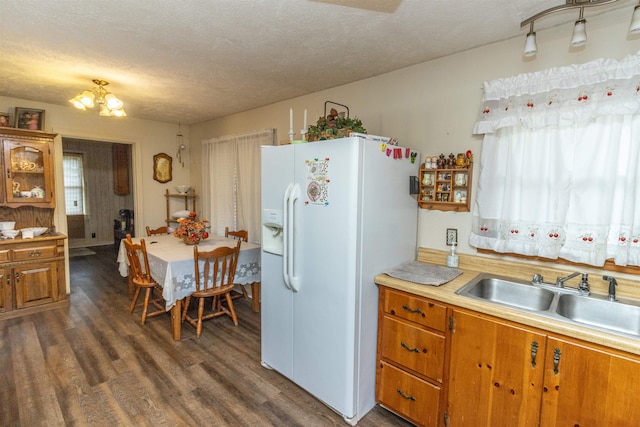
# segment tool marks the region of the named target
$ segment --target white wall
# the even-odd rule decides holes
[[[184,167],[178,165],[176,157],[176,135],[178,131],[178,124],[143,120],[127,117],[121,120],[114,117],[100,117],[97,110],[80,111],[70,106],[61,106],[0,96],[0,111],[13,113],[15,107],[45,109],[45,130],[58,133],[55,143],[55,160],[56,188],[63,188],[62,171],[62,149],[61,136],[67,137],[101,141],[133,144],[132,148],[133,186],[136,200],[135,213],[135,224],[138,235],[142,235],[145,225],[157,227],[165,224],[165,199],[164,195],[166,187],[175,193],[174,186],[182,184],[190,184],[190,177],[188,165]],[[173,180],[163,185],[153,179],[153,155],[164,152],[173,158]],[[55,224],[58,231],[66,234],[66,221],[64,217],[64,196],[62,191],[57,191],[56,215]],[[188,141],[189,130],[183,126],[182,133]]]
[[[286,140],[289,126],[289,107],[294,108],[294,127],[297,133],[302,127],[302,113],[306,107],[309,112],[309,122],[313,123],[323,112],[324,102],[328,100],[349,106],[351,114],[360,118],[370,134],[397,137],[401,144],[418,149],[422,156],[463,152],[470,148],[479,160],[482,138],[471,134],[482,96],[482,83],[488,80],[565,65],[587,62],[601,57],[620,58],[640,50],[640,38],[626,36],[632,10],[632,6],[597,16],[587,15],[588,44],[579,50],[569,50],[572,23],[537,32],[539,54],[533,59],[522,57],[526,32],[524,28],[520,37],[424,63],[351,84],[281,102],[190,127],[192,152],[199,150],[198,143],[203,139],[273,127],[278,129],[279,140]],[[446,249],[445,238],[446,227],[459,229],[460,252],[475,253],[468,243],[471,221],[471,213],[440,212],[420,209],[418,246],[440,249]],[[192,182],[199,187],[200,166],[199,156],[192,156]],[[477,177],[478,169],[477,164],[473,174]]]

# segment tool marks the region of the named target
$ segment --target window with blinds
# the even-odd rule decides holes
[[[84,188],[83,159],[82,154],[65,153],[63,157],[64,183],[64,188],[66,212],[67,215],[85,215],[85,192]]]

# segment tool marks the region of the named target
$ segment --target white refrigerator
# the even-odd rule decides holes
[[[262,146],[262,186],[261,329],[262,365],[280,372],[342,415],[347,423],[354,425],[375,405],[375,391],[378,290],[373,278],[387,269],[416,258],[417,208],[416,196],[410,194],[410,179],[418,174],[420,160],[418,152],[362,137],[351,137],[341,139],[283,146]]]

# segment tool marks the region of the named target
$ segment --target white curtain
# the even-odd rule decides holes
[[[513,77],[485,84],[485,96],[475,131],[485,134],[480,162],[480,168],[470,244],[475,247],[554,259],[559,258],[601,267],[609,257],[618,265],[640,265],[640,168],[640,56],[634,54],[621,61],[601,60],[586,64]]]
[[[260,202],[261,173],[260,160],[260,145],[273,145],[275,140],[275,130],[269,129],[264,131],[241,135],[226,136],[202,141],[202,169],[203,175],[202,216],[210,221],[213,233],[223,235],[226,226],[233,230],[242,229],[248,230],[250,241],[260,242],[261,232],[260,219],[261,215]]]

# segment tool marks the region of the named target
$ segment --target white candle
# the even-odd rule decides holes
[[[307,110],[305,107],[304,112],[304,124],[303,129],[307,130]]]
[[[293,111],[291,107],[290,109],[290,130],[294,129],[293,128]]]

